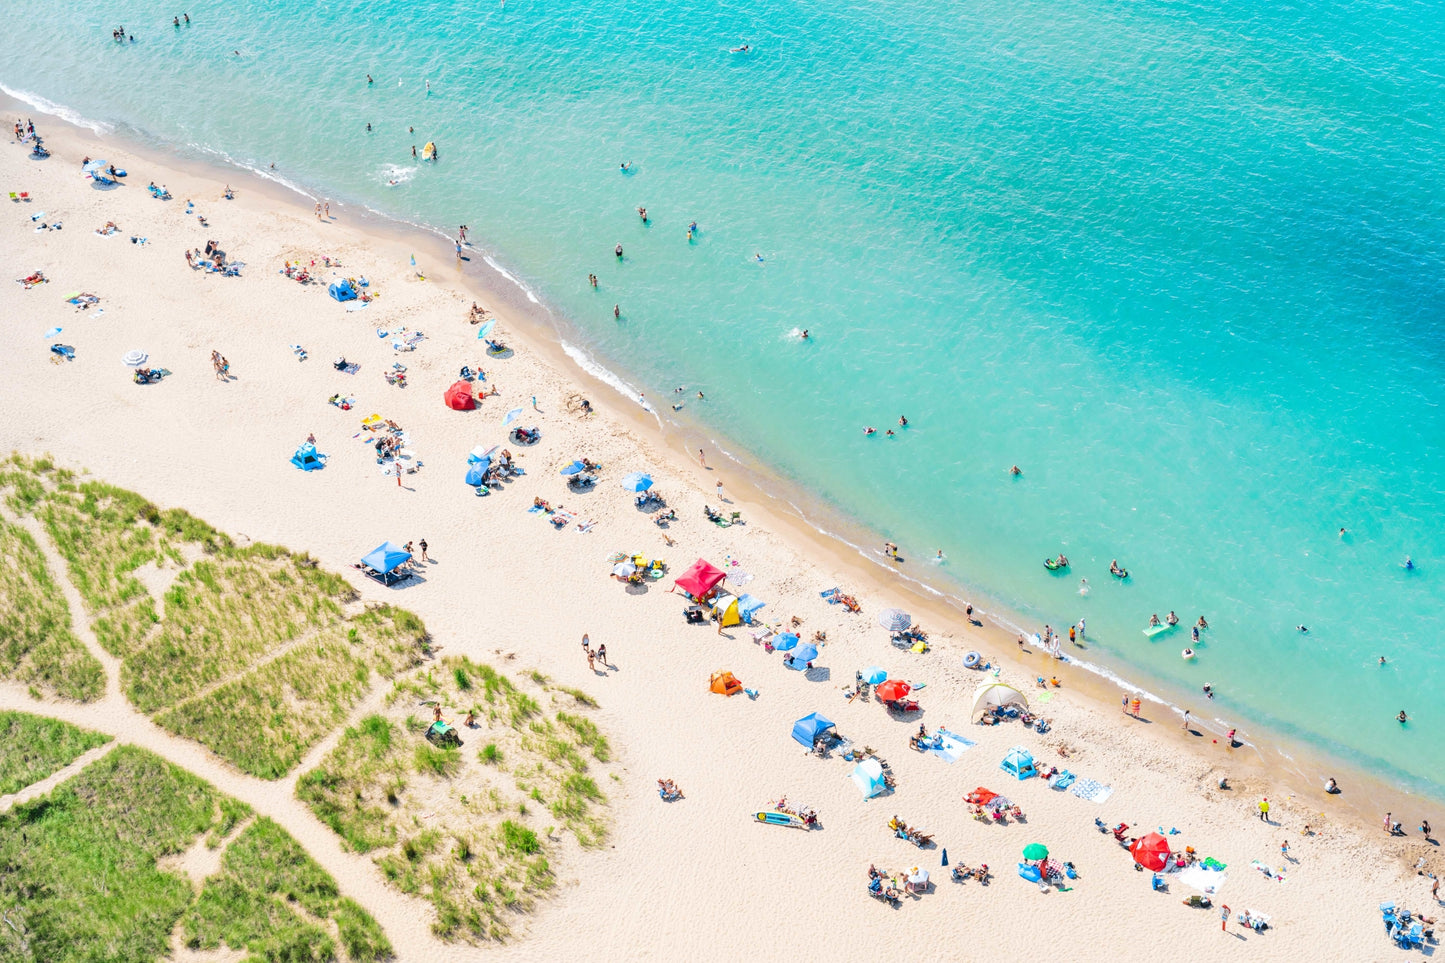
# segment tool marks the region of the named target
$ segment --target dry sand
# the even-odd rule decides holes
[[[740,510],[747,524],[721,530],[701,517],[718,475],[682,461],[640,417],[570,365],[537,332],[499,320],[498,333],[516,355],[488,359],[465,317],[469,302],[504,303],[467,287],[436,241],[358,227],[338,204],[327,222],[254,179],[181,165],[40,117],[53,157],[38,163],[12,142],[0,150],[0,186],[32,193],[30,204],[0,202],[3,270],[10,279],[43,270],[51,284],[0,286],[7,409],[0,446],[39,455],[192,512],[233,534],[309,552],[352,578],[365,599],[391,601],[420,613],[445,653],[462,653],[515,671],[533,667],[595,695],[626,774],[610,791],[614,836],[601,852],[563,854],[559,891],[507,947],[439,946],[427,934],[428,907],[388,889],[367,859],[352,855],[292,795],[295,778],[264,784],[160,730],[114,696],[94,707],[36,704],[17,686],[0,684],[0,706],[51,712],[156,750],[280,821],[384,926],[404,960],[537,959],[845,959],[882,953],[926,960],[1045,954],[1064,959],[1375,960],[1397,957],[1374,908],[1384,898],[1425,907],[1430,883],[1410,868],[1425,844],[1392,841],[1316,789],[1299,796],[1167,716],[1137,722],[1081,692],[1088,684],[1066,665],[1055,668],[1065,683],[1042,710],[1055,724],[1045,737],[1017,725],[970,727],[967,707],[980,674],[962,668],[960,654],[975,647],[1006,661],[1002,676],[1032,696],[1041,662],[1017,662],[1008,640],[919,606],[898,587],[868,578],[773,517],[740,479],[726,478],[729,511]],[[606,578],[608,554],[620,549],[666,558],[675,574],[699,556],[753,576],[743,589],[767,601],[766,619],[802,618],[804,635],[826,629],[828,641],[809,676],[788,670],[741,631],[685,626],[669,579],[636,591]],[[1271,915],[1275,927],[1260,935],[1181,904],[1188,887],[1158,893],[1093,819],[1180,830],[1174,841],[1230,864],[1222,901]],[[855,669],[875,663],[924,687],[922,722],[958,731],[979,743],[953,765],[906,748],[918,720],[895,720],[876,703],[842,700]],[[808,758],[788,736],[792,720],[816,709],[889,760],[899,783],[894,795],[863,801],[841,759]],[[534,448],[508,445],[528,474],[483,499],[462,483],[468,449],[506,441],[501,417],[517,405],[544,436]],[[1114,788],[1102,806],[1004,775],[998,761],[1013,744]],[[318,276],[365,275],[382,297],[363,311],[347,312],[319,284],[303,287],[277,274],[284,260],[327,255],[345,266]],[[433,559],[420,578],[388,591],[348,567],[378,542],[427,539]],[[402,424],[424,466],[397,486],[355,436],[372,411]],[[1069,891],[1044,893],[1014,874],[1022,847],[1038,840],[1080,870]],[[902,872],[918,864],[933,873],[934,889],[893,909],[864,894],[868,864]],[[989,887],[949,882],[937,849],[917,850],[885,829],[893,813],[932,832],[954,865],[987,862],[997,875]],[[906,604],[934,633],[935,651],[922,656],[893,649],[874,617],[889,605]],[[651,471],[679,518],[664,535],[616,484],[629,470]],[[960,796],[980,784],[1008,794],[1028,813],[1026,825],[991,826],[972,820]],[[463,364],[480,365],[501,394],[468,413],[445,409],[441,396]],[[782,794],[817,808],[825,828],[809,833],[754,824],[751,814]],[[246,268],[239,279],[191,271],[182,252],[213,238]],[[124,187],[100,191],[78,173],[83,154],[101,154],[131,172]],[[597,522],[589,533],[554,528],[526,509],[537,495]],[[568,493],[557,469],[584,454],[606,466],[594,492]],[[120,357],[136,347],[173,373],[159,385],[135,386]],[[756,701],[709,694],[708,674],[725,667],[762,693]],[[301,473],[287,459],[311,431],[330,460],[323,472]],[[427,335],[415,352],[397,355],[375,330],[403,325]],[[616,670],[589,672],[578,643],[583,632],[606,647]],[[818,592],[842,582],[864,604],[861,616],[821,602]],[[53,364],[43,332],[58,325],[77,360]],[[1293,856],[1280,883],[1249,867],[1255,858],[1278,868],[1284,839]],[[564,399],[581,391],[600,411],[589,419],[564,411]],[[654,780],[675,778],[687,799],[663,805]],[[234,381],[217,381],[208,362],[213,348],[229,358]],[[409,367],[405,389],[386,385],[382,372],[398,359]],[[100,295],[100,305],[81,312],[62,300],[76,290]],[[176,199],[157,202],[144,191],[147,180],[167,184]],[[348,413],[326,403],[338,391],[358,400]],[[1254,804],[1270,795],[1272,824],[1255,819]],[[332,370],[339,355],[362,364],[355,376]],[[106,239],[92,232],[109,219],[122,231]],[[65,227],[36,233],[31,214]],[[223,177],[239,190],[235,201],[220,200]],[[211,226],[185,213],[189,197]]]

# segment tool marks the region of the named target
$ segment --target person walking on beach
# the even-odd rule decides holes
[[[1267,797],[1263,797],[1258,804],[1258,813],[1261,821],[1269,822],[1268,813],[1269,815],[1270,805]]]
[[[1081,618],[1077,624],[1078,626],[1078,635],[1080,640],[1084,639],[1086,634],[1085,627],[1085,619]]]
[[[322,207],[321,202],[318,201],[315,206],[315,214],[317,219],[321,221],[322,215]]]
[[[424,538],[419,541],[418,546],[420,550],[420,557],[423,562],[427,562],[428,558],[427,554],[428,544]]]
[[[589,634],[584,633],[582,640],[582,645],[584,652],[590,655],[591,651]]]
[[[1183,714],[1183,719],[1182,728],[1188,731],[1190,724],[1190,718],[1191,714],[1190,710],[1186,709]]]
[[[717,498],[721,501],[725,500],[724,497],[723,484],[719,478],[716,484],[716,490]]]
[[[600,644],[596,651],[596,657],[604,666],[611,667],[607,660],[606,644]]]
[[[1281,843],[1280,849],[1282,860],[1289,860],[1289,845],[1287,839]]]
[[[589,650],[587,653],[587,659],[589,670],[595,673],[595,658],[593,652]]]
[[[701,466],[705,469],[707,469],[704,452],[702,448],[698,449],[699,462]]]

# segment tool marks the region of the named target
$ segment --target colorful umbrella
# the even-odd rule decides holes
[[[796,634],[788,633],[784,633],[777,636],[773,643],[775,649],[781,651],[788,651],[793,649],[799,644],[799,638]]]
[[[575,460],[560,470],[560,473],[568,476],[577,474],[585,470],[584,464],[579,460]]]
[[[1048,847],[1040,843],[1031,843],[1023,849],[1023,858],[1027,860],[1040,860],[1045,859],[1049,853]]]
[[[505,416],[503,422],[504,427],[508,426],[522,414],[524,410],[522,407],[518,407],[509,411]]]
[[[491,319],[482,324],[479,328],[477,338],[479,340],[484,340],[489,336],[495,325],[495,319]]]
[[[816,646],[810,643],[799,645],[792,654],[795,661],[800,661],[806,663],[810,662],[818,656],[819,651]]]
[[[1147,869],[1153,871],[1159,871],[1165,867],[1170,850],[1168,841],[1162,836],[1157,833],[1150,833],[1134,842],[1130,847],[1130,851],[1136,862]]]
[[[900,680],[894,680],[890,679],[876,686],[874,693],[877,700],[884,702],[891,702],[906,698],[911,690],[911,686],[907,683]]]
[[[863,670],[862,674],[864,681],[871,685],[876,685],[884,681],[887,677],[885,670],[877,666],[871,666]]]

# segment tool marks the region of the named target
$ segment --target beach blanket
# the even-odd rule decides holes
[[[754,575],[743,571],[739,571],[727,575],[728,581],[738,586],[746,585],[754,579]]]
[[[925,751],[951,764],[957,761],[964,752],[973,747],[976,743],[963,737],[940,728],[935,732],[941,744],[938,748],[932,748]]]
[[[596,521],[592,519],[588,519],[578,524],[575,531],[580,534],[584,534],[589,532],[597,525]]]
[[[1107,800],[1112,794],[1112,787],[1104,785],[1092,779],[1084,778],[1079,778],[1069,790],[1073,795],[1081,799],[1101,804]]]
[[[1256,859],[1251,862],[1251,866],[1259,870],[1267,877],[1277,882],[1284,882],[1286,878],[1282,873],[1274,871],[1271,867],[1261,861]]]
[[[1051,701],[1055,694],[1053,691],[1045,691],[1037,694],[1034,698],[1034,702],[1037,704],[1045,704],[1050,701]]]
[[[1217,895],[1228,877],[1221,871],[1206,869],[1200,864],[1195,864],[1179,872],[1176,876],[1177,880],[1182,883],[1209,895]]]
[[[526,510],[529,513],[541,513],[547,510],[542,507],[542,506],[534,504]]]

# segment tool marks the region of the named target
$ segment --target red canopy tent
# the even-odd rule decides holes
[[[472,385],[464,380],[459,380],[446,390],[444,397],[445,405],[454,410],[462,411],[473,410],[476,406],[472,391]]]
[[[1130,847],[1130,851],[1136,862],[1147,869],[1153,871],[1159,871],[1165,867],[1170,851],[1169,843],[1165,838],[1157,833],[1151,833],[1136,840]]]
[[[906,698],[911,690],[911,686],[907,683],[899,680],[890,679],[877,685],[874,690],[875,699],[882,702],[892,702]]]
[[[681,589],[690,596],[697,598],[705,596],[725,580],[725,573],[700,558],[675,581],[675,586]]]

